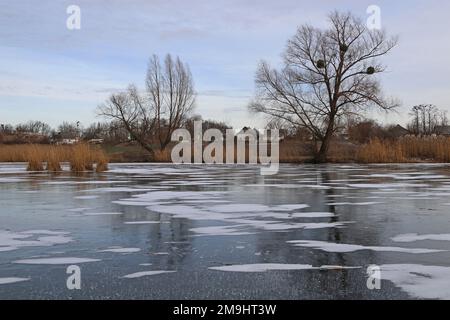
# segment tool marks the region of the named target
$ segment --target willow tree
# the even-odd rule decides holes
[[[167,55],[162,66],[158,57],[155,55],[149,60],[146,79],[146,89],[144,93],[140,93],[135,85],[130,85],[126,91],[114,94],[103,104],[98,107],[99,114],[122,124],[132,139],[136,141],[154,156],[155,143],[159,145],[159,149],[164,150],[170,142],[172,134],[175,130],[181,127],[194,107],[196,97],[193,79],[189,67],[178,58],[174,59],[169,55]]]
[[[308,25],[299,27],[294,37],[289,40],[283,56],[283,67],[279,70],[272,68],[265,62],[261,63],[256,74],[256,97],[249,107],[253,111],[265,114],[272,118],[281,119],[297,127],[304,127],[321,145],[316,149],[315,160],[319,162],[325,162],[333,136],[338,128],[337,123],[345,116],[359,113],[365,109],[374,107],[387,110],[397,107],[395,101],[383,97],[377,75],[385,71],[385,66],[380,63],[380,58],[390,52],[396,45],[397,41],[396,37],[388,37],[384,30],[369,30],[361,20],[349,13],[334,12],[329,17],[330,26],[325,31]]]

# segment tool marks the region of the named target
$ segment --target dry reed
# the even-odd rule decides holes
[[[69,146],[39,145],[28,144],[26,145],[0,145],[0,162],[28,162],[27,171],[44,171],[44,163],[46,163],[45,169],[50,172],[57,172],[62,170],[61,165],[62,162],[70,162],[71,171],[76,172],[93,171],[102,172],[108,170],[108,159],[104,152],[100,149],[86,144],[80,144]],[[93,164],[96,164],[95,169]]]

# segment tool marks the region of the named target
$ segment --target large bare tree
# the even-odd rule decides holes
[[[149,60],[146,79],[146,89],[145,94],[140,94],[135,86],[131,85],[125,92],[112,95],[103,105],[99,106],[99,114],[121,122],[130,134],[131,138],[137,141],[141,146],[154,155],[154,143],[156,142],[161,150],[165,149],[170,142],[172,133],[177,129],[181,127],[189,114],[193,110],[196,97],[192,75],[187,64],[183,63],[179,58],[173,59],[171,55],[167,55],[162,66],[158,57],[154,54]]]
[[[396,37],[388,37],[383,30],[369,30],[361,20],[349,13],[334,12],[329,16],[330,26],[326,31],[307,25],[299,27],[294,37],[289,41],[283,56],[283,66],[281,70],[272,69],[265,61],[261,63],[256,74],[256,98],[249,106],[252,111],[263,113],[273,118],[281,119],[298,127],[305,127],[320,144],[315,156],[316,162],[325,162],[332,137],[338,127],[340,118],[373,106],[386,110],[396,107],[395,101],[383,98],[379,82],[376,75],[385,71],[385,67],[379,62],[379,58],[385,55],[397,44]]]

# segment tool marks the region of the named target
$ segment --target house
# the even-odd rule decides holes
[[[102,144],[104,143],[104,139],[91,139],[87,141],[89,142],[87,143],[92,144]]]
[[[389,129],[389,133],[391,137],[396,138],[398,138],[406,136],[411,134],[409,130],[408,130],[399,124]]]
[[[245,140],[251,137],[252,136],[256,142],[259,138],[259,134],[258,130],[249,128],[250,127],[244,127],[243,129],[239,131],[236,135],[236,139],[239,140]]]
[[[446,125],[448,126],[437,126],[435,129],[435,131],[436,135],[441,136],[443,136],[450,137],[450,126]]]
[[[59,140],[56,143],[56,144],[61,145],[73,145],[78,143],[79,141],[79,139],[78,138],[72,139],[65,139],[67,138]]]
[[[252,129],[248,127],[244,127],[243,129],[239,131],[236,135],[236,140],[244,140],[249,139],[250,141],[250,137],[253,137],[255,142],[260,142],[258,141],[267,142],[272,141],[271,138],[270,133],[270,129],[266,130],[260,131],[256,129]],[[285,137],[284,133],[279,133],[278,138],[278,142],[284,141]]]

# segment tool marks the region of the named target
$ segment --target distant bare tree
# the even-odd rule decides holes
[[[294,37],[288,42],[284,57],[284,67],[280,70],[272,69],[267,63],[262,62],[256,74],[256,83],[257,91],[255,101],[250,104],[250,110],[266,114],[272,117],[282,119],[298,127],[306,128],[321,145],[315,156],[316,162],[324,162],[334,133],[338,129],[336,125],[341,117],[353,113],[357,114],[366,108],[373,106],[386,110],[396,107],[398,103],[384,99],[376,75],[385,71],[385,67],[377,60],[388,53],[397,44],[397,38],[388,38],[384,31],[376,30],[368,30],[363,22],[349,13],[343,14],[335,12],[330,15],[330,29],[321,30],[308,25],[301,26]]]
[[[16,127],[16,131],[22,133],[28,133],[39,134],[49,136],[51,133],[51,128],[48,124],[41,121],[29,121],[27,122],[22,124],[18,124]]]
[[[99,114],[121,122],[133,138],[143,147],[153,155],[154,147],[152,143],[156,140],[162,150],[170,143],[172,133],[182,126],[183,122],[192,110],[195,102],[195,94],[193,80],[188,65],[181,62],[180,58],[172,59],[171,55],[166,56],[163,68],[158,58],[155,54],[149,61],[146,79],[146,94],[141,96],[135,86],[130,86],[126,92],[112,95],[107,102],[99,107]]]
[[[76,123],[63,122],[62,124],[58,126],[57,130],[56,135],[58,138],[67,139],[74,139],[79,137],[80,135],[80,127],[78,122]]]
[[[232,127],[227,124],[227,123],[219,121],[211,120],[203,120],[201,116],[197,115],[194,115],[186,120],[184,123],[183,127],[187,129],[191,135],[191,137],[194,137],[194,122],[197,121],[201,121],[202,123],[202,130],[203,132],[209,129],[217,129],[221,131],[223,135],[226,135],[226,130],[228,129],[232,129]]]
[[[436,128],[439,126],[444,126],[448,125],[448,120],[446,112],[431,104],[423,104],[412,107],[410,114],[412,118],[408,125],[408,129],[413,133],[417,135],[430,135],[436,133]]]

